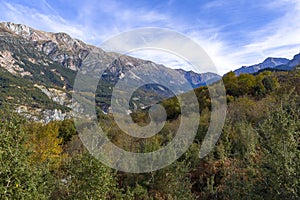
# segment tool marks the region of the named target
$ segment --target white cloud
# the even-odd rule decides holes
[[[5,2],[2,2],[2,7],[0,10],[2,12],[2,16],[3,20],[8,21],[12,21],[12,22],[24,24],[32,27],[38,29],[51,32],[64,32],[69,34],[73,37],[84,40],[91,39],[89,38],[94,37],[91,30],[89,33],[89,35],[87,35],[82,25],[83,24],[76,24],[75,22],[71,22],[64,19],[58,15],[41,13],[35,9],[20,5],[21,4],[13,4]],[[45,5],[49,8],[48,4]]]
[[[250,44],[245,46],[246,50],[251,51],[255,51],[260,52],[264,55],[269,55],[290,57],[292,55],[300,52],[300,24],[298,23],[300,20],[300,1],[288,1],[295,3],[290,4],[290,10],[287,11],[285,15],[280,18],[273,21],[273,22],[266,26],[264,30],[261,30],[256,33],[254,41]]]
[[[250,39],[244,46],[240,45],[234,46],[230,45],[231,40],[223,40],[218,38],[218,34],[222,35],[223,34],[216,29],[216,37],[208,37],[201,32],[198,31],[190,35],[201,44],[211,57],[222,74],[240,67],[243,66],[252,65],[262,61],[267,57],[285,57],[291,59],[296,54],[300,53],[300,24],[298,23],[300,20],[300,0],[279,0],[265,5],[267,9],[281,9],[285,11],[285,14],[281,17],[274,19],[271,23],[267,24],[264,28],[247,33],[247,35]],[[205,6],[222,6],[223,2],[222,0],[217,0],[212,2]]]
[[[285,13],[282,17],[275,19],[269,24],[266,25],[263,29],[255,31],[252,35],[252,40],[248,44],[244,46],[241,52],[236,52],[235,55],[240,56],[253,54],[257,54],[256,58],[260,57],[264,58],[272,56],[273,57],[283,57],[292,58],[292,56],[300,52],[300,24],[298,23],[300,20],[300,2],[297,0],[279,0],[267,5],[268,9],[285,9]]]
[[[143,26],[158,26],[155,24],[163,24],[163,26],[176,29],[182,33],[187,33],[186,35],[192,38],[201,45],[207,52],[218,67],[225,63],[229,66],[232,63],[228,64],[220,55],[221,49],[224,49],[224,44],[220,41],[216,40],[218,29],[211,26],[205,25],[205,28],[201,29],[201,32],[191,31],[192,27],[186,24],[180,23],[173,20],[173,17],[166,14],[162,14],[152,10],[142,7],[134,10],[128,6],[125,7],[116,1],[112,1],[108,4],[101,3],[91,4],[92,3],[81,4],[80,9],[81,13],[78,17],[77,21],[68,21],[61,17],[45,0],[42,1],[43,7],[48,9],[48,15],[45,11],[42,13],[35,9],[18,4],[14,4],[6,2],[2,3],[4,6],[2,16],[8,21],[25,24],[34,28],[54,32],[65,32],[76,38],[86,41],[87,42],[94,41],[104,41],[124,31],[132,30],[130,29]],[[153,53],[146,53],[145,55],[141,52],[136,55],[146,59],[153,60],[174,68],[184,68],[189,69],[185,63],[178,57],[176,59],[172,56],[162,56],[161,52]],[[99,16],[93,14],[97,11],[109,14],[110,18],[112,21],[109,27],[102,27],[96,26],[93,21]],[[206,23],[198,21],[198,27]],[[221,73],[226,72],[220,68],[219,72]],[[168,41],[158,41],[158,43],[165,42],[170,42]],[[209,35],[209,39],[205,37]]]
[[[226,1],[222,0],[214,0],[212,1],[211,1],[203,6],[203,8],[208,9],[219,7],[222,7],[225,3],[226,5]]]
[[[246,34],[250,40],[246,41],[246,45],[240,44],[232,44],[232,38],[225,39],[223,29],[227,24],[209,24],[203,19],[198,18],[192,23],[176,17],[174,13],[162,12],[146,7],[132,7],[132,5],[126,5],[119,1],[113,1],[105,2],[93,0],[81,3],[77,6],[80,12],[76,18],[69,20],[63,18],[48,4],[46,0],[40,1],[43,6],[42,10],[34,9],[23,5],[2,1],[2,8],[0,8],[0,16],[7,21],[11,21],[28,25],[38,29],[55,32],[66,32],[72,36],[87,42],[96,45],[124,31],[139,27],[158,27],[174,29],[182,33],[196,41],[208,54],[216,65],[220,74],[223,74],[229,71],[244,65],[249,65],[257,63],[270,56],[283,57],[291,58],[295,54],[300,52],[300,23],[300,4],[299,0],[280,0],[274,1],[265,4],[266,9],[279,9],[283,10],[287,13],[279,18],[275,19],[260,30],[254,30]],[[160,63],[177,68],[183,63],[169,56],[163,56],[159,53],[148,52],[136,54],[136,55],[147,59],[156,61]],[[204,9],[224,6],[225,0],[215,0],[203,6]],[[99,13],[103,14],[104,19],[99,19]],[[168,2],[172,5],[172,0]]]

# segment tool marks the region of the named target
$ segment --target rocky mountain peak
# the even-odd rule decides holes
[[[55,33],[47,32],[36,30],[32,28],[22,24],[17,24],[9,22],[0,23],[0,28],[14,35],[16,35],[30,42],[40,51],[41,51],[51,58],[54,61],[60,62],[63,66],[72,70],[77,70],[81,67],[82,61],[94,47],[86,44],[78,39],[74,39],[69,35],[65,33]]]
[[[25,39],[33,41],[43,40],[47,40],[50,39],[50,35],[45,32],[42,31],[38,31],[28,26],[21,24],[17,24],[10,22],[2,22],[4,23],[0,23],[0,27],[5,30],[11,33],[19,36]]]
[[[32,34],[33,33],[32,28],[29,27],[25,25],[21,24],[17,24],[10,22],[2,22],[4,23],[0,23],[0,26],[3,28],[5,28],[18,35],[25,37],[30,37]]]
[[[288,59],[284,58],[278,58],[268,57],[268,58],[264,60],[262,64],[269,65],[272,67],[279,65],[288,63],[289,61]]]
[[[238,75],[246,73],[254,73],[259,71],[263,69],[270,68],[276,68],[278,66],[287,64],[289,61],[288,59],[284,58],[278,58],[268,57],[261,63],[255,65],[249,66],[244,66],[234,71],[236,75],[237,74]]]

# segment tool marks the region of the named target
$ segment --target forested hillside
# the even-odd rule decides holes
[[[226,121],[220,139],[211,153],[203,159],[199,159],[199,150],[209,125],[211,105],[208,88],[204,86],[197,88],[195,92],[200,103],[201,116],[198,131],[194,142],[186,153],[170,166],[150,173],[136,174],[126,173],[110,169],[94,158],[87,152],[78,136],[72,119],[61,121],[54,121],[46,124],[30,121],[6,108],[1,109],[0,118],[0,199],[131,199],[135,200],[158,199],[294,199],[300,199],[300,96],[300,71],[296,69],[288,72],[275,72],[265,71],[251,75],[247,74],[236,75],[231,71],[222,78],[227,92],[228,111]],[[149,152],[163,147],[173,138],[178,126],[181,114],[177,98],[171,98],[160,103],[166,108],[168,120],[159,134],[147,139],[137,139],[124,134],[114,123],[113,116],[109,114],[99,114],[99,123],[106,132],[111,141],[124,149],[134,152]],[[138,110],[131,114],[135,122],[142,125],[149,123],[149,117],[146,110]],[[14,80],[14,76],[6,75],[7,79]]]

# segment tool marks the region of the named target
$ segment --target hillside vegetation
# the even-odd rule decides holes
[[[300,106],[300,71],[294,70],[289,72],[275,72],[265,71],[254,75],[244,74],[237,76],[232,72],[225,75],[223,79],[227,92],[228,111],[226,121],[220,139],[211,153],[203,159],[199,159],[199,150],[209,125],[211,104],[208,88],[204,86],[194,90],[199,101],[201,114],[198,131],[194,142],[186,153],[170,166],[154,172],[141,174],[133,174],[116,171],[105,166],[89,154],[82,144],[78,136],[72,119],[61,121],[55,121],[45,124],[29,121],[3,106],[0,112],[0,195],[1,199],[130,199],[137,200],[162,199],[300,199]],[[101,127],[106,131],[109,138],[118,146],[133,152],[149,152],[160,148],[168,144],[174,136],[180,123],[180,110],[177,98],[171,98],[160,103],[166,108],[168,120],[159,134],[147,139],[138,139],[128,136],[119,129],[114,122],[113,116],[101,114],[98,116]],[[145,110],[138,110],[131,115],[135,122],[141,125],[149,123],[149,116]],[[24,81],[23,88],[13,87],[7,91],[21,96],[29,94],[30,82]],[[11,85],[20,83],[13,75],[0,71],[1,77]],[[32,90],[33,95],[40,95],[39,101],[47,101],[38,91]],[[1,94],[7,90],[3,86]]]

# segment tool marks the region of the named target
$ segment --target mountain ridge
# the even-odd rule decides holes
[[[36,88],[40,91],[35,91],[37,96],[40,96],[46,95],[52,103],[47,103],[48,105],[53,104],[53,108],[57,103],[67,109],[75,109],[70,105],[71,99],[72,89],[77,71],[82,69],[83,63],[89,54],[95,54],[99,57],[98,63],[105,63],[107,68],[102,75],[101,80],[101,86],[97,89],[103,93],[95,96],[98,104],[105,113],[109,110],[109,100],[112,90],[111,88],[131,70],[139,66],[144,67],[145,75],[151,75],[158,76],[165,74],[165,79],[172,78],[170,79],[178,80],[189,74],[190,79],[188,80],[193,88],[206,84],[207,80],[214,76],[218,78],[221,76],[211,73],[207,76],[189,72],[182,70],[174,70],[153,62],[144,60],[137,58],[112,52],[106,52],[99,48],[85,43],[77,39],[74,39],[65,33],[55,33],[40,31],[25,25],[8,22],[0,23],[0,68],[5,70],[16,78],[20,79],[29,80],[29,85],[25,87],[18,81],[19,85],[17,87],[24,89]],[[43,113],[47,105],[42,102],[34,103],[38,97],[33,99],[29,96],[30,101],[23,101],[21,96],[19,98],[17,93],[13,93],[8,100],[4,95],[0,101],[3,102],[11,102],[13,98],[18,111],[28,110],[27,114],[40,112]],[[143,88],[141,94],[147,93],[150,96],[143,100],[148,104],[151,104],[175,94],[154,85],[149,85]],[[97,65],[84,69],[86,74],[93,76],[97,75]],[[140,100],[136,102],[137,107],[145,107],[146,105],[140,102],[141,98],[135,98]],[[13,91],[13,86],[8,83],[4,87],[10,88],[9,91]],[[30,104],[36,104],[35,108],[31,111]],[[58,99],[65,99],[67,102],[55,101]],[[11,80],[15,80],[8,73],[2,72],[8,75]],[[160,97],[154,97],[156,92]],[[160,71],[155,73],[154,69]],[[48,112],[53,114],[54,110]],[[58,116],[65,116],[60,113]],[[87,100],[91,97],[86,96]],[[49,116],[43,116],[49,119]]]
[[[235,70],[233,72],[237,75],[248,73],[252,74],[260,71],[264,69],[268,69],[268,68],[272,69],[283,70],[291,70],[295,67],[300,64],[300,53],[294,56],[292,60],[290,60],[286,58],[279,58],[269,57],[267,58],[261,63],[249,66],[242,66],[242,67]]]
[[[186,71],[182,69],[174,69],[168,68],[161,64],[157,64],[151,61],[137,58],[112,52],[106,52],[100,48],[85,43],[78,39],[74,39],[69,35],[65,33],[56,33],[40,31],[22,24],[17,24],[10,22],[1,22],[0,27],[0,76],[6,77],[6,82],[2,83],[1,92],[7,95],[1,95],[0,99],[0,103],[7,102],[13,102],[19,112],[26,110],[28,115],[31,113],[45,113],[47,121],[52,120],[48,113],[55,113],[55,119],[60,119],[71,115],[63,113],[77,108],[72,107],[71,102],[72,89],[77,72],[82,69],[84,63],[90,54],[96,54],[98,59],[94,66],[92,65],[84,69],[86,74],[95,78],[100,78],[101,86],[96,90],[102,94],[96,94],[96,105],[100,107],[103,112],[108,112],[110,105],[109,99],[112,93],[112,89],[116,83],[127,75],[132,78],[149,79],[148,76],[157,77],[162,76],[163,81],[168,81],[168,79],[175,84],[181,84],[181,82],[174,83],[172,80],[180,80],[183,78],[189,82],[192,88],[203,86],[220,80],[221,76],[210,72],[199,74],[192,71]],[[148,84],[144,87],[142,87],[133,99],[138,100],[132,103],[133,109],[142,108],[175,95],[172,91],[167,90],[159,85]],[[244,73],[255,73],[261,70],[270,68],[275,69],[290,70],[300,63],[300,54],[296,54],[292,60],[284,58],[267,58],[261,63],[246,67],[245,66],[235,70],[236,75]],[[107,67],[101,77],[96,77],[100,74],[97,71],[97,63]],[[144,69],[142,77],[136,75],[129,72],[139,67]],[[89,102],[92,94],[88,89],[85,93],[85,97]],[[16,88],[26,91],[30,91],[30,88],[34,88],[34,94],[29,92],[23,93]],[[30,100],[19,97],[18,93],[22,94]],[[20,81],[24,79],[26,84],[22,85]],[[182,87],[178,92],[186,92]],[[47,105],[51,108],[47,110]],[[141,97],[146,94],[145,98]]]
[[[78,39],[74,39],[66,33],[58,33],[46,32],[34,29],[28,26],[21,24],[17,24],[10,22],[0,22],[0,28],[5,29],[27,40],[31,41],[34,46],[54,60],[60,62],[63,66],[75,71],[81,68],[82,60],[86,57],[89,52],[95,50],[99,51],[103,53],[103,57],[120,57],[119,63],[125,65],[128,63],[135,63],[139,62],[148,63],[150,62],[158,66],[166,66],[159,64],[157,64],[151,61],[141,59],[126,55],[121,55],[117,53],[113,52],[106,52],[100,48],[92,45],[87,44]],[[185,75],[186,70],[182,70],[178,71]],[[194,87],[199,84],[194,85],[192,81],[191,83]],[[205,80],[201,84],[205,84]],[[119,73],[123,73],[120,70]]]

